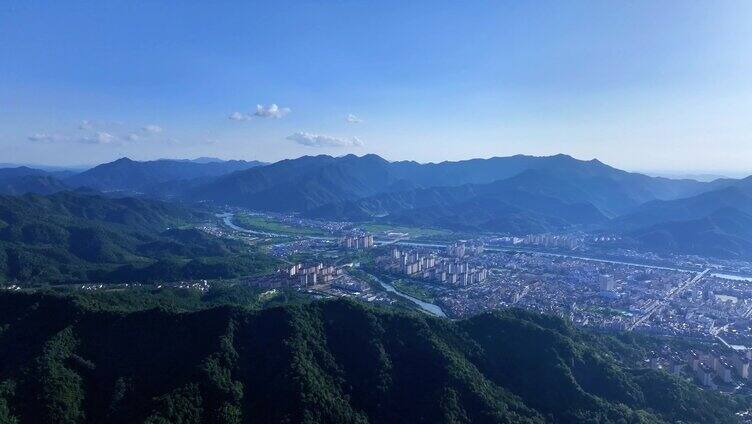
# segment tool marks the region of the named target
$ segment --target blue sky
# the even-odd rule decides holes
[[[268,160],[312,154],[376,153],[393,160],[437,161],[518,154],[542,155],[563,152],[584,159],[596,158],[624,169],[752,173],[752,1],[471,2],[303,1],[288,2],[4,1],[0,6],[0,161],[63,164],[97,163],[124,156],[140,159],[207,156]]]

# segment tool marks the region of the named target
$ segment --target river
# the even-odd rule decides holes
[[[538,251],[532,249],[516,248],[511,247],[507,248],[498,248],[486,247],[485,251],[510,252],[533,253],[544,255],[559,257],[564,257],[583,260],[647,268],[668,270],[693,273],[699,273],[699,270],[695,270],[639,263],[588,257],[558,253]],[[229,213],[223,213],[216,216],[223,219],[224,224],[234,230],[268,237],[284,237],[287,235],[274,233],[257,231],[244,228],[237,226],[231,221],[235,214]],[[752,282],[752,277],[720,273],[712,273],[711,275],[715,277],[730,280]],[[412,242],[396,241],[392,244],[418,247],[445,248],[444,244],[417,243]],[[407,298],[416,303],[421,301],[399,292],[390,285],[392,291]],[[308,236],[306,238],[329,240],[335,239],[332,237]],[[437,305],[427,304],[439,309]]]
[[[374,276],[373,276],[380,284],[385,290],[398,296],[406,299],[410,301],[418,306],[424,311],[432,315],[439,317],[446,317],[446,315],[441,308],[437,305],[423,301],[421,300],[401,292],[396,289],[392,284],[383,282],[382,280]]]
[[[232,213],[226,212],[227,213],[216,214],[217,217],[222,219],[226,226],[236,231],[267,237],[302,237],[307,239],[320,240],[326,240],[330,241],[334,240],[338,240],[338,237],[328,236],[319,236],[307,235],[289,234],[277,233],[253,230],[238,226],[231,221],[236,216]]]
[[[424,311],[432,315],[440,317],[446,317],[446,315],[440,307],[434,304],[429,303],[413,297],[399,291],[395,287],[389,283],[386,283],[375,277],[385,290],[410,301],[420,307]],[[273,237],[281,237],[285,235],[279,234],[255,231],[236,226],[232,221],[234,214],[230,213],[216,214],[217,217],[222,218],[225,225],[234,230],[248,233]],[[310,237],[308,238],[325,239],[329,239],[331,238],[319,237]]]
[[[228,227],[236,231],[244,232],[250,234],[258,235],[268,237],[284,237],[287,235],[268,232],[264,232],[243,228],[238,226],[232,222],[234,215],[233,213],[224,213],[218,214],[216,216],[223,219],[224,224]]]

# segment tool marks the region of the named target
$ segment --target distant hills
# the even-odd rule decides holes
[[[177,280],[181,278],[218,278],[252,274],[268,265],[271,260],[245,253],[249,249],[239,243],[213,237],[194,229],[180,229],[182,225],[208,220],[211,216],[177,205],[154,200],[130,198],[112,198],[69,192],[61,192],[51,195],[0,196],[0,280],[6,281],[54,283]]]
[[[740,257],[752,254],[744,246],[752,240],[741,234],[742,240],[731,240],[724,235],[726,230],[752,212],[749,206],[752,179],[719,179],[709,182],[648,176],[616,169],[597,160],[585,161],[561,154],[543,157],[521,155],[425,164],[410,161],[390,162],[376,155],[334,157],[323,155],[302,157],[269,164],[253,161],[224,161],[214,158],[138,162],[125,158],[95,167],[75,175],[54,175],[48,172],[26,168],[0,170],[0,193],[11,194],[33,193],[46,194],[83,187],[110,194],[131,195],[240,206],[263,211],[299,213],[312,218],[355,221],[373,220],[398,224],[421,225],[467,231],[490,231],[517,235],[569,230],[617,232],[645,247],[656,250],[675,250],[680,244],[685,252]],[[672,237],[670,229],[682,223],[699,230],[686,232],[684,238]],[[693,234],[696,240],[690,243],[686,238]],[[716,214],[727,207],[725,214]]]
[[[134,161],[127,158],[123,158],[112,162],[100,165],[64,180],[66,184],[72,187],[87,187],[105,191],[118,191],[158,195],[171,190],[168,185],[197,179],[214,177],[262,165],[259,161],[200,161],[162,160],[142,162]]]
[[[509,231],[519,233],[541,232],[564,229],[576,225],[598,224],[607,221],[607,217],[588,200],[576,185],[565,187],[566,183],[539,171],[528,170],[512,178],[484,184],[466,184],[459,186],[433,187],[381,194],[337,205],[325,205],[307,213],[311,216],[326,218],[338,216],[360,221],[375,216],[382,216],[391,221],[409,225],[421,225],[466,230]]]
[[[190,199],[199,200],[207,200],[257,209],[285,212],[304,212],[323,205],[356,199],[384,192],[401,190],[400,179],[388,171],[392,168],[389,162],[375,155],[368,155],[361,157],[350,155],[338,158],[323,155],[282,161],[266,166],[233,173],[216,179],[189,192]]]
[[[633,237],[646,247],[657,251],[695,254],[724,257],[752,257],[752,192],[749,188],[749,179],[723,182],[727,187],[717,189],[686,198],[667,201],[653,201],[643,204],[632,212],[619,217],[609,223],[610,228],[623,232]]]
[[[4,168],[0,169],[0,194],[5,194],[16,195],[28,193],[43,194],[49,194],[64,190],[68,188],[66,184],[59,178],[60,174],[53,173],[27,167],[17,167],[13,168]]]
[[[752,194],[737,186],[731,186],[702,193],[698,195],[685,198],[667,201],[655,200],[641,205],[630,212],[613,220],[612,225],[618,228],[633,229],[673,221],[688,221],[703,218],[723,209],[737,210],[746,214],[752,214]]]
[[[25,166],[0,168],[0,194],[10,194],[15,195],[29,193],[46,194],[83,187],[104,192],[117,192],[124,194],[160,197],[176,194],[184,190],[186,186],[237,171],[264,165],[263,162],[238,160],[226,161],[215,158],[203,157],[191,160],[164,159],[141,162],[125,158],[77,172],[69,170],[44,170]]]
[[[357,200],[367,196],[437,187],[451,187],[469,184],[485,184],[517,176],[526,171],[538,171],[570,185],[578,185],[583,194],[582,199],[597,203],[606,215],[618,214],[647,201],[657,199],[672,199],[700,192],[706,184],[691,180],[670,180],[621,171],[596,161],[581,161],[565,155],[545,157],[522,156],[424,164],[413,162],[389,162],[375,155],[357,156],[349,155],[339,158],[324,156],[306,157],[278,162],[272,165],[227,175],[193,191],[193,198],[229,203],[261,209],[304,212],[326,205]],[[539,183],[529,181],[535,191],[545,190]]]
[[[375,308],[341,299],[255,310],[228,306],[177,312],[169,310],[170,302],[157,309],[136,290],[117,293],[98,292],[67,297],[53,294],[0,292],[0,418],[3,422],[56,423],[138,423],[531,423],[736,423],[735,413],[746,408],[743,399],[703,390],[664,372],[636,368],[628,358],[643,356],[642,347],[626,336],[619,338],[580,332],[559,318],[514,310],[481,314],[465,320],[451,321]],[[184,303],[194,295],[186,290],[172,295],[176,303]],[[163,290],[157,290],[152,298],[170,300]],[[210,291],[205,297],[222,297]]]
[[[652,250],[665,253],[680,253],[729,258],[752,258],[752,215],[740,211],[734,208],[726,207],[699,218],[684,220],[670,220],[635,230],[628,233],[644,246]]]

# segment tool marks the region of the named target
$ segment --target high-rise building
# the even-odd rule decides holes
[[[374,246],[374,242],[373,235],[369,234],[364,234],[362,235],[350,235],[343,237],[340,241],[340,245],[345,248],[350,249],[361,249],[370,248]]]
[[[612,276],[610,275],[601,275],[599,278],[599,283],[601,292],[602,291],[606,291],[608,292],[615,291],[616,287],[616,282]]]

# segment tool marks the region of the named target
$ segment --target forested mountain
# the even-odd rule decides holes
[[[213,161],[161,160],[141,162],[131,160],[127,158],[122,158],[112,162],[100,165],[76,175],[65,179],[65,183],[73,187],[88,187],[103,191],[121,191],[151,194],[151,192],[159,189],[160,185],[172,182],[184,182],[195,179],[215,177],[236,171],[243,170],[262,165],[262,162],[237,160],[229,161]]]
[[[544,157],[518,156],[429,164],[410,162],[389,162],[375,155],[334,157],[322,155],[282,161],[274,164],[233,173],[189,187],[187,197],[193,200],[205,200],[269,211],[296,212],[315,218],[356,221],[375,220],[393,223],[475,231],[492,231],[519,235],[572,229],[616,231],[651,249],[731,256],[749,256],[747,245],[752,242],[743,232],[729,237],[728,231],[752,213],[752,178],[740,180],[725,179],[709,182],[660,178],[615,169],[596,160],[583,161],[564,155]],[[724,208],[732,208],[741,214],[729,212],[714,214]],[[681,237],[673,234],[679,227],[683,233]]]
[[[269,264],[267,259],[252,256],[234,257],[241,246],[206,235],[196,230],[174,228],[181,225],[212,217],[175,205],[157,201],[129,198],[114,199],[71,192],[63,192],[51,195],[0,196],[0,279],[25,282],[132,281],[209,277],[216,278],[234,275],[238,272],[251,273],[257,265],[261,268]]]
[[[0,294],[0,418],[3,422],[132,423],[348,422],[586,423],[709,423],[733,423],[741,401],[699,389],[664,373],[633,369],[608,347],[615,346],[621,353],[635,348],[629,341],[579,333],[560,319],[519,311],[493,312],[456,322],[371,308],[347,301],[327,301],[253,311],[228,306],[180,314],[159,309],[125,312],[115,304],[111,309],[55,295],[5,293]]]
[[[15,169],[30,169],[36,172],[41,171],[50,175],[61,179],[69,177],[80,172],[84,171],[89,168],[85,166],[73,166],[69,167],[63,166],[37,165],[5,163],[0,163],[0,170]]]
[[[537,171],[578,184],[585,183],[591,186],[591,190],[614,190],[626,198],[623,202],[638,204],[654,199],[669,199],[683,197],[689,194],[695,194],[703,190],[704,184],[693,180],[679,180],[651,177],[642,174],[623,171],[604,164],[596,159],[588,161],[580,160],[564,154],[551,156],[534,156],[520,155],[431,164],[418,164],[414,162],[397,162],[393,164],[398,178],[407,179],[422,187],[453,185],[472,183],[485,183],[510,178],[530,170]],[[617,204],[606,209],[624,207]]]
[[[533,180],[528,181],[530,190],[563,200],[574,191],[578,191],[576,202],[594,203],[605,215],[614,216],[647,201],[657,199],[672,199],[701,192],[706,184],[691,180],[673,180],[626,172],[607,166],[596,160],[584,162],[565,155],[545,157],[519,156],[428,164],[419,164],[415,162],[389,162],[375,155],[359,157],[352,155],[336,158],[322,155],[282,161],[271,165],[238,172],[219,178],[192,191],[192,197],[197,200],[210,200],[265,210],[305,212],[327,205],[338,209],[340,204],[382,194],[438,187],[452,187],[470,184],[485,184],[524,175],[529,171],[529,176],[544,175],[550,180],[555,178],[568,191],[560,193]]]
[[[708,189],[704,191],[709,191],[731,187],[736,187],[749,194],[752,193],[752,175],[745,178],[736,179],[730,178],[723,178],[717,179],[708,183]]]
[[[0,194],[8,194],[15,195],[28,193],[49,194],[64,190],[84,187],[105,192],[121,192],[127,194],[142,194],[159,197],[179,194],[194,185],[206,183],[216,177],[237,171],[265,165],[261,162],[236,160],[228,161],[212,158],[199,158],[192,160],[163,159],[152,161],[140,162],[124,158],[112,162],[103,164],[79,173],[64,171],[51,172],[27,167],[0,168]]]
[[[305,211],[326,204],[357,199],[374,194],[400,189],[398,182],[389,171],[390,163],[374,154],[361,157],[350,155],[338,158],[323,155],[290,160],[285,160],[269,165],[227,175],[198,188],[190,193],[193,200],[211,200],[216,202],[248,207],[261,210],[282,211]]]
[[[653,201],[643,204],[632,212],[624,215],[614,220],[612,225],[619,228],[632,229],[673,221],[684,221],[702,218],[722,209],[729,208],[735,209],[748,214],[752,214],[752,196],[745,191],[737,187],[728,187],[685,198],[668,201]]]
[[[24,166],[17,167],[0,168],[0,179],[4,179],[35,175],[35,176],[50,175],[48,172],[41,170]]]
[[[668,201],[653,201],[642,205],[633,212],[613,220],[609,225],[612,229],[623,232],[633,237],[644,246],[657,251],[685,253],[731,258],[738,257],[752,257],[752,197],[749,190],[742,183],[687,198]]]
[[[68,188],[55,174],[41,170],[22,166],[23,167],[5,168],[0,169],[0,194],[18,195],[27,193],[44,194],[49,194],[64,190]]]
[[[728,207],[720,209],[700,218],[684,220],[673,220],[659,223],[635,230],[628,234],[650,250],[667,253],[681,253],[715,257],[745,259],[752,258],[752,215],[735,208]]]
[[[491,231],[518,235],[565,230],[601,230],[617,232],[653,250],[692,252],[703,254],[724,252],[724,256],[750,256],[745,246],[752,241],[743,232],[730,235],[726,232],[752,212],[752,177],[740,180],[722,179],[710,182],[661,178],[622,171],[595,160],[585,161],[562,155],[539,157],[522,155],[442,163],[390,162],[376,155],[332,157],[321,154],[267,164],[254,161],[227,161],[211,158],[138,162],[124,158],[63,179],[46,172],[28,168],[0,169],[0,193],[11,194],[35,193],[48,194],[74,187],[83,187],[117,195],[136,195],[193,202],[208,201],[266,211],[303,213],[307,217],[354,221],[375,220],[399,224],[418,225],[472,231]],[[681,237],[672,233],[680,228],[683,233]],[[715,214],[725,208],[736,211]]]
[[[451,187],[434,187],[382,194],[340,204],[322,206],[308,213],[312,217],[358,220],[365,220],[379,217],[390,222],[465,230],[508,231],[525,233],[558,230],[575,225],[596,225],[604,222],[608,219],[591,203],[588,194],[575,184],[559,179],[541,171],[527,170],[514,177],[486,184],[469,184]]]
[[[738,180],[724,180],[711,183],[650,177],[613,168],[595,160],[583,161],[564,155],[544,157],[518,156],[429,164],[410,162],[389,162],[375,155],[334,157],[322,155],[282,161],[269,165],[253,161],[225,161],[209,158],[139,162],[124,158],[58,181],[43,171],[28,170],[24,180],[6,184],[5,193],[12,194],[35,192],[45,194],[71,187],[86,187],[106,192],[118,192],[201,201],[206,200],[270,211],[299,212],[336,219],[363,219],[382,215],[408,216],[425,207],[446,208],[433,211],[452,220],[452,209],[463,208],[463,202],[481,207],[469,226],[492,230],[505,229],[503,216],[498,223],[486,227],[484,215],[507,211],[512,215],[524,210],[539,216],[537,209],[518,202],[525,202],[524,198],[547,199],[557,205],[591,205],[598,209],[598,214],[585,214],[594,218],[591,223],[600,222],[600,215],[611,218],[630,212],[643,203],[655,200],[671,200],[734,184]],[[563,216],[545,217],[558,225],[568,225],[567,207],[562,207]],[[3,175],[0,171],[0,191],[3,187]],[[491,199],[473,199],[477,194]]]

